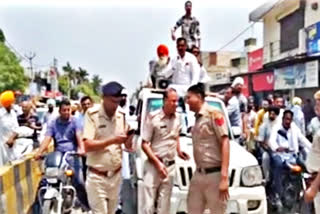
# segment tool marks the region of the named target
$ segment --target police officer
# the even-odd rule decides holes
[[[115,213],[118,200],[118,196],[121,180],[122,144],[124,144],[126,148],[131,149],[132,145],[132,139],[133,135],[129,136],[127,135],[129,128],[125,119],[125,115],[119,111],[118,106],[121,100],[122,96],[121,92],[124,87],[117,82],[110,82],[102,87],[103,97],[103,102],[100,108],[92,108],[88,110],[85,116],[85,121],[83,135],[87,156],[87,162],[88,170],[86,186],[90,206],[94,214],[111,214]]]
[[[189,87],[187,95],[187,102],[190,106],[190,110],[195,112],[196,121],[194,126],[192,129],[192,134],[194,153],[194,157],[196,164],[196,171],[191,180],[189,190],[187,201],[188,213],[193,214],[199,214],[204,212],[205,208],[210,208],[210,213],[219,214],[223,214],[226,210],[226,203],[229,197],[228,186],[229,147],[228,129],[223,114],[219,111],[214,109],[204,101],[205,97],[204,88],[199,84]]]
[[[148,158],[148,160],[145,165],[144,182],[143,194],[140,203],[140,213],[149,214],[155,214],[154,210],[155,200],[157,203],[157,214],[165,214],[169,212],[170,208],[170,201],[173,184],[173,180],[175,175],[175,157],[177,153],[180,158],[186,160],[190,159],[188,155],[180,150],[179,141],[179,136],[181,128],[180,119],[179,115],[176,113],[176,109],[178,101],[178,96],[175,89],[170,88],[166,90],[164,97],[164,105],[162,109],[150,113],[147,118],[142,137],[143,138],[142,147]]]

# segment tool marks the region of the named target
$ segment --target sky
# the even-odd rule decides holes
[[[9,43],[22,55],[35,51],[36,55],[33,61],[37,69],[52,64],[54,56],[58,59],[59,70],[68,61],[74,68],[81,67],[87,70],[91,75],[96,74],[100,75],[105,83],[112,81],[118,81],[132,92],[145,77],[148,71],[148,61],[156,57],[156,49],[159,44],[166,44],[169,48],[171,56],[177,55],[175,44],[171,39],[170,30],[178,19],[184,14],[184,0],[73,0],[43,0],[39,1],[3,0],[0,3],[0,27],[4,32]],[[249,20],[249,13],[267,1],[265,0],[199,0],[193,2],[193,15],[197,17],[200,22],[201,38],[201,49],[205,51],[216,51],[233,39],[237,34],[250,25]],[[255,36],[258,40],[258,45],[262,45],[262,23],[257,23],[234,42],[223,50],[228,51],[243,51],[244,39]],[[22,61],[22,65],[27,65],[27,61]]]

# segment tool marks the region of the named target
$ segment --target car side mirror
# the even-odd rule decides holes
[[[230,129],[232,129],[232,132],[235,138],[239,138],[241,135],[241,128],[237,126],[234,126]]]

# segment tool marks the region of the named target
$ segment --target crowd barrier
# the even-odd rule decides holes
[[[42,175],[39,163],[40,162],[33,160],[34,152],[29,154],[22,159],[13,162],[9,165],[4,166],[0,168],[0,214],[31,214],[31,208],[36,196],[38,186]],[[52,145],[49,151],[53,150]]]

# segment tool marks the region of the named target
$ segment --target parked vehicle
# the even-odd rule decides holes
[[[40,203],[41,209],[43,214],[66,214],[71,213],[73,207],[75,202],[76,196],[76,192],[75,188],[71,185],[71,180],[74,173],[71,169],[67,161],[69,157],[77,155],[75,152],[69,152],[63,153],[56,151],[49,154],[45,157],[44,165],[44,177],[46,185],[41,187],[38,192],[38,199]]]
[[[229,168],[230,194],[230,198],[227,209],[227,213],[234,213],[267,214],[267,209],[266,193],[263,183],[264,183],[262,171],[255,157],[234,141],[234,135],[227,116],[226,118],[228,123],[230,142],[230,164]],[[182,132],[180,138],[180,143],[181,149],[190,155],[191,159],[187,161],[182,160],[177,157],[175,161],[176,163],[176,175],[171,198],[171,207],[170,214],[183,213],[187,213],[187,206],[186,202],[188,190],[191,178],[195,169],[195,165],[193,157],[193,148],[191,135],[188,131],[190,127],[194,124],[194,113],[192,113],[181,96],[177,110],[181,115],[181,121],[183,125]],[[149,112],[156,110],[162,107],[164,90],[158,89],[150,89],[144,88],[140,93],[136,108],[137,124],[138,130],[135,138],[136,154],[130,154],[130,164],[132,171],[132,183],[136,193],[136,213],[140,214],[138,203],[143,203],[139,198],[141,191],[141,187],[143,184],[143,179],[144,165],[147,158],[141,147],[142,140],[140,134],[141,131],[144,127],[145,118]],[[206,100],[209,104],[220,110],[227,115],[224,103],[219,99],[207,96]]]

